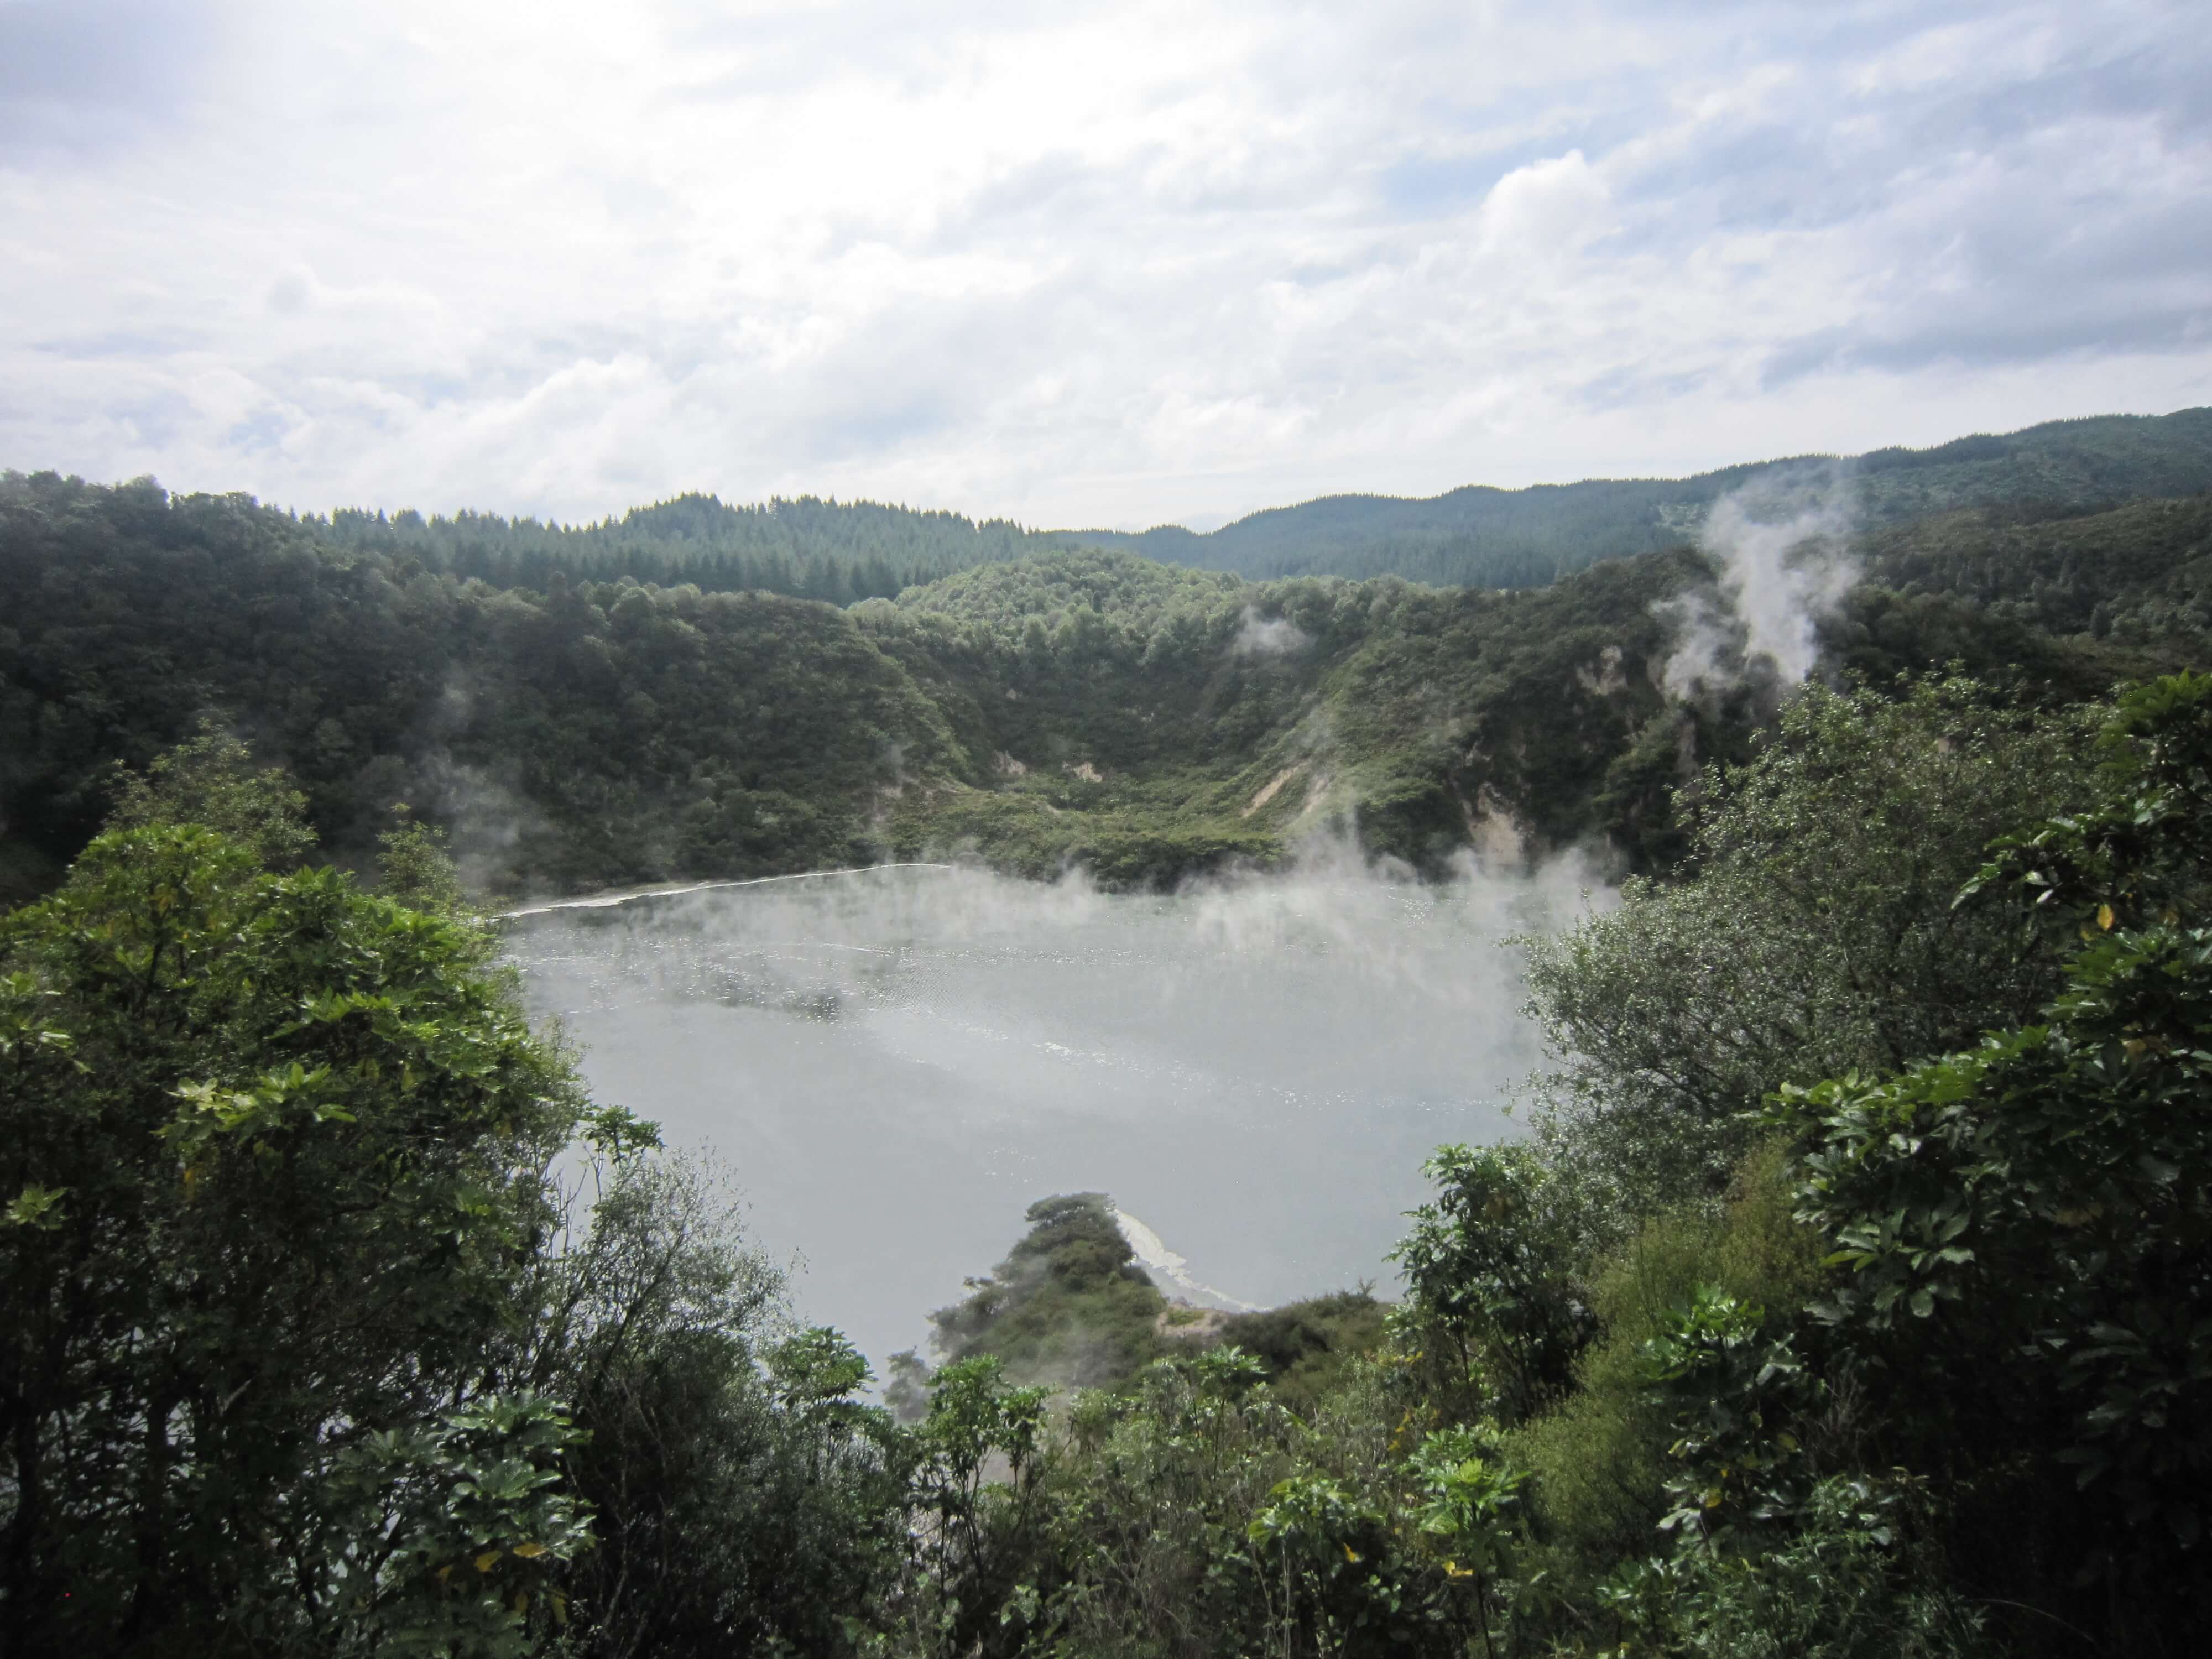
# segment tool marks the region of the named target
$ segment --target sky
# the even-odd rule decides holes
[[[0,0],[0,466],[252,494],[291,507],[471,508],[579,521],[681,492],[866,497],[1060,527],[1211,526],[1254,509],[1348,490],[1426,495],[1460,485],[1682,474],[1763,456],[1925,443],[2068,416],[2212,404],[2212,35],[2198,5],[1606,0],[1290,4],[623,0]]]

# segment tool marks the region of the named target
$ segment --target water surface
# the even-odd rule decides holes
[[[1571,872],[1533,883],[1470,878],[1444,887],[1381,880],[1349,864],[1168,896],[1102,896],[1078,879],[1045,886],[965,869],[901,868],[749,885],[522,915],[508,926],[534,1008],[564,1019],[595,1095],[659,1121],[671,1145],[709,1146],[735,1170],[757,1237],[775,1255],[804,1258],[796,1294],[807,1318],[842,1327],[876,1361],[927,1336],[926,1316],[1005,1255],[1031,1200],[1059,1191],[1104,1190],[1226,1296],[1264,1304],[1389,1277],[1384,1256],[1422,1193],[1419,1163],[1437,1143],[1510,1134],[1503,1097],[1536,1058],[1505,933],[1556,924],[1580,902]]]

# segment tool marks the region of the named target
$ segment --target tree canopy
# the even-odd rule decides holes
[[[2064,482],[2069,518],[2018,501],[1881,529],[1860,549],[1875,574],[1821,623],[1834,685],[1743,678],[1679,701],[1663,670],[1714,562],[1680,546],[1520,592],[1316,575],[1261,583],[951,521],[680,501],[597,531],[290,518],[246,501],[12,475],[0,482],[0,1630],[30,1650],[167,1654],[1181,1659],[1221,1654],[1893,1656],[2194,1652],[2204,1627],[2212,1019],[2212,684],[2203,657],[2201,501],[2073,512],[2150,465],[2128,423],[1865,459],[1895,502],[1945,505],[1959,476]],[[1524,1139],[1437,1150],[1400,1249],[1396,1305],[1360,1287],[1243,1316],[1172,1303],[1138,1266],[1101,1194],[1045,1197],[1004,1262],[934,1316],[939,1365],[896,1355],[879,1407],[867,1357],[801,1318],[719,1170],[585,1090],[555,1033],[532,1029],[472,890],[799,868],[938,848],[1138,884],[1283,849],[1325,826],[1419,867],[1606,839],[1638,870],[1616,908],[1526,950],[1531,1010],[1550,1042]],[[660,581],[690,559],[923,552],[962,536],[1012,555],[857,604]]]
[[[1431,569],[1434,588],[1348,563],[1262,582],[940,515],[813,501],[742,509],[689,497],[580,531],[472,517],[292,516],[240,496],[171,496],[149,479],[106,489],[46,473],[0,481],[0,901],[46,892],[118,801],[118,780],[208,727],[289,773],[329,854],[366,870],[402,802],[447,842],[470,889],[513,893],[807,870],[894,857],[977,857],[1031,876],[1085,863],[1108,885],[1163,884],[1230,861],[1267,865],[1320,830],[1434,872],[1472,847],[1493,858],[1609,845],[1637,872],[1663,872],[1683,848],[1671,793],[1703,763],[1738,759],[1782,689],[1749,678],[1685,706],[1663,684],[1691,611],[1721,597],[1716,563],[1686,545],[1720,481],[1626,553],[1574,530],[1571,569],[1510,580]],[[1865,457],[1856,490],[1905,478],[1852,549],[1867,577],[1820,625],[1826,661],[1878,685],[1954,664],[2004,694],[2060,704],[2201,659],[2208,626],[2203,503],[2192,496],[2104,507],[2149,489],[2197,489],[2195,412],[2156,423],[2080,424],[1879,464]],[[846,579],[884,560],[908,560],[896,579]],[[836,580],[791,575],[777,560],[842,572]]]

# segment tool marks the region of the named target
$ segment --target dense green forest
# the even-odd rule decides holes
[[[1260,580],[949,519],[798,502],[750,514],[694,499],[583,532],[489,520],[301,520],[246,500],[9,474],[0,487],[0,1623],[10,1650],[161,1656],[1956,1656],[2193,1653],[2207,1617],[2203,1497],[2212,1469],[2212,511],[2169,421],[2048,428],[1862,470],[1863,524],[1820,552],[1856,570],[1817,622],[1822,675],[1796,689],[1741,656],[1686,697],[1668,690],[1666,665],[1727,592],[1722,561],[1681,539],[1519,588],[1326,574]],[[726,1176],[586,1093],[570,1054],[524,1018],[483,895],[951,854],[1134,884],[1285,858],[1317,831],[1425,870],[1606,844],[1629,870],[1619,908],[1519,947],[1547,1054],[1516,1140],[1439,1149],[1395,1259],[1401,1293],[1338,1286],[1267,1313],[1223,1315],[1171,1303],[1137,1267],[1100,1194],[1041,1199],[1005,1261],[933,1316],[933,1352],[869,1360],[795,1311],[771,1241],[747,1238]]]
[[[479,563],[452,526],[301,520],[235,496],[171,497],[149,480],[106,489],[46,474],[0,478],[0,899],[49,889],[112,807],[117,777],[216,719],[297,777],[325,848],[363,868],[399,802],[446,830],[471,886],[506,893],[766,873],[904,856],[977,856],[1029,875],[1083,863],[1109,884],[1164,883],[1232,860],[1268,865],[1316,828],[1356,835],[1369,850],[1433,869],[1470,845],[1504,860],[1582,842],[1612,844],[1634,869],[1660,869],[1680,850],[1671,793],[1705,760],[1740,756],[1778,693],[1748,676],[1735,690],[1684,705],[1662,694],[1659,674],[1684,625],[1665,602],[1715,589],[1713,559],[1688,547],[1593,565],[1542,588],[1428,587],[1392,578],[1302,577],[1259,583],[1104,550],[1026,552],[843,607],[781,593],[590,574],[587,562]],[[1881,679],[1952,663],[2024,696],[2065,702],[2201,658],[2208,617],[2204,496],[2035,522],[1994,507],[1966,507],[1866,536],[1858,549],[1868,578],[1822,625],[1832,670]],[[801,503],[738,518],[769,546],[787,518],[848,549],[921,519]],[[939,518],[933,532],[1019,551],[1011,529]]]
[[[804,497],[748,507],[727,505],[711,495],[689,494],[592,525],[569,526],[465,511],[428,519],[412,508],[389,514],[349,509],[304,521],[318,538],[341,548],[368,551],[494,586],[545,590],[556,570],[571,581],[613,581],[623,577],[662,586],[691,584],[708,592],[761,591],[842,604],[872,596],[888,597],[959,569],[1073,544],[1069,538],[1030,531],[1005,520],[975,521],[956,514]]]
[[[374,890],[319,861],[306,790],[216,726],[118,781],[112,815],[53,894],[0,916],[0,1619],[12,1651],[164,1656],[1803,1656],[2192,1655],[2208,1618],[2204,1496],[2212,1470],[2212,675],[2175,674],[2085,706],[1954,677],[1799,695],[1675,798],[1680,859],[1565,934],[1522,941],[1552,1063],[1532,1084],[1530,1135],[1495,1147],[1441,1147],[1395,1256],[1404,1294],[1387,1307],[1362,1287],[1228,1318],[1168,1303],[1136,1268],[1100,1194],[1042,1200],[1006,1261],[935,1316],[939,1364],[901,1355],[871,1405],[869,1364],[834,1330],[805,1325],[713,1165],[661,1151],[652,1126],[590,1100],[558,1045],[532,1028],[432,826],[409,819],[379,837]]]

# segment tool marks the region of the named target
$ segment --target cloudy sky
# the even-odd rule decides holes
[[[1923,442],[2067,415],[2212,404],[2212,35],[2198,3],[1577,0],[1261,3],[840,0],[0,0],[0,465],[251,491],[286,506],[459,507],[584,519],[683,490],[872,496],[1057,526],[1196,524],[1340,489],[1428,495],[1455,485],[1687,471],[1759,455]]]

